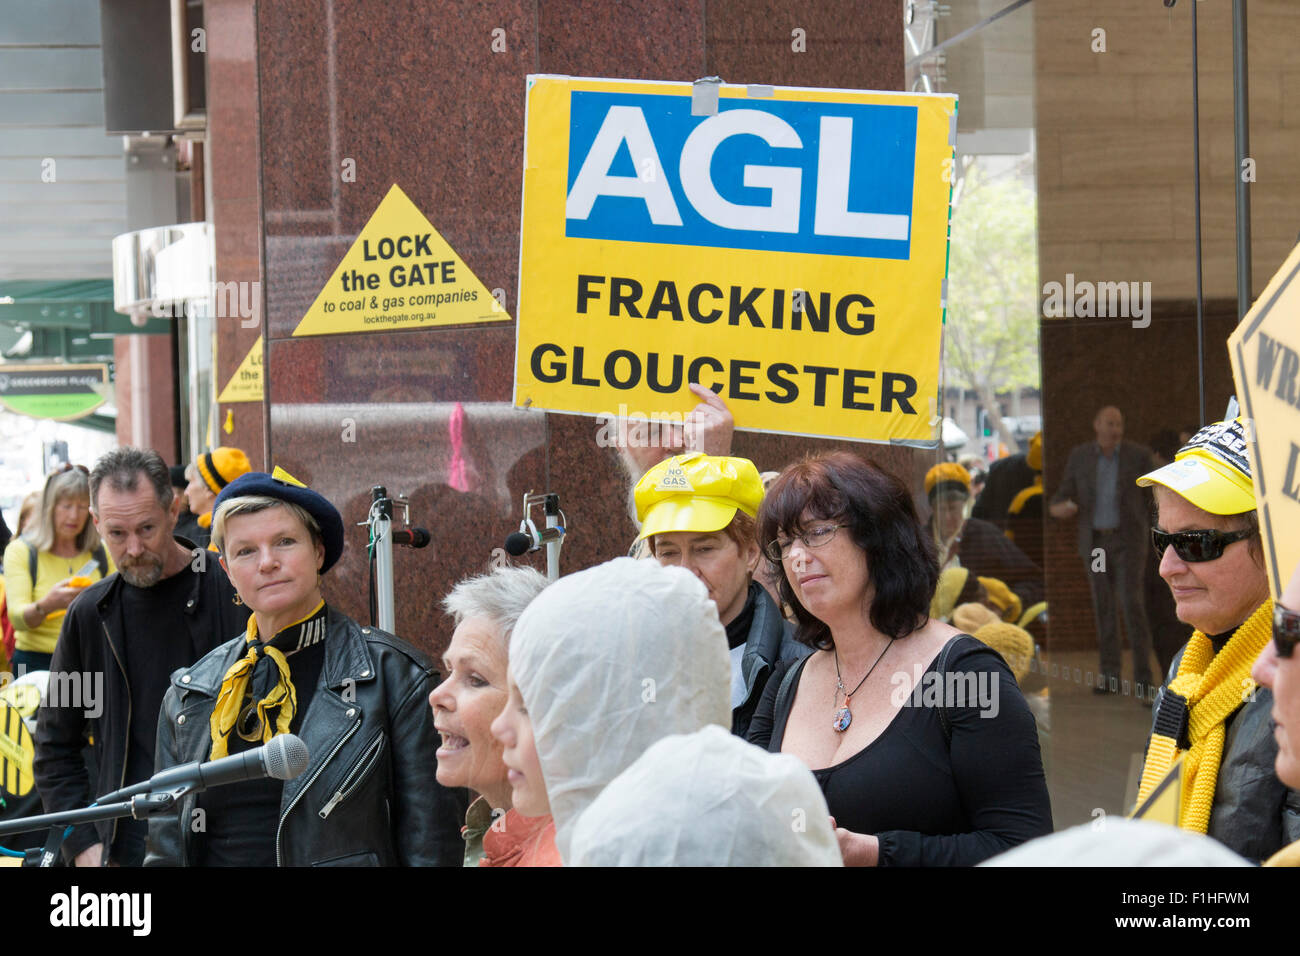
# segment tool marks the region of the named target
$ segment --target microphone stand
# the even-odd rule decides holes
[[[547,570],[548,581],[555,582],[560,576],[559,565],[559,555],[563,539],[562,535],[550,539],[546,542]],[[545,527],[549,529],[560,527],[560,512],[558,495],[551,493],[545,495],[544,504]]]
[[[0,836],[45,829],[49,827],[77,825],[122,817],[141,819],[176,809],[177,798],[189,791],[183,787],[177,790],[137,795],[129,800],[75,810],[43,814],[0,823]]]
[[[409,527],[409,499],[401,495],[390,497],[384,486],[373,486],[371,508],[366,520],[359,525],[369,526],[369,541],[371,572],[371,625],[391,633],[395,630],[393,544],[393,504],[401,507],[403,528],[398,532],[406,537],[398,543],[419,549],[429,543],[429,535],[424,529]]]

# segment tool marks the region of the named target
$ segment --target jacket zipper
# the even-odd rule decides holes
[[[367,749],[358,762],[357,766],[326,804],[319,812],[320,819],[326,819],[336,806],[344,800],[353,792],[368,778],[370,771],[377,762],[374,758],[384,742],[382,732],[372,745]]]
[[[132,716],[132,696],[127,673],[113,645],[106,625],[101,618],[101,625],[108,645],[122,674],[127,690],[128,713],[127,720],[127,731],[118,790],[125,786],[125,773],[128,762],[130,742],[130,731]],[[109,845],[102,850],[103,858],[107,859],[116,836],[118,818],[114,818],[111,829]]]
[[[330,761],[361,725],[361,720],[357,719],[330,752],[317,770],[298,793],[288,807],[281,816],[277,825],[276,838],[276,846],[277,866],[283,866],[281,846],[281,837],[284,822],[297,804],[323,771]]]

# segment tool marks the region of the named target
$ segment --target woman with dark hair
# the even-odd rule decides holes
[[[772,751],[797,755],[811,767],[825,795],[846,865],[972,865],[1053,828],[1034,720],[1004,660],[980,641],[928,616],[939,573],[933,543],[917,516],[910,493],[898,479],[848,452],[812,457],[787,468],[770,488],[759,514],[759,539],[767,558],[780,568],[780,592],[798,619],[797,639],[816,649],[809,658],[779,667],[769,681],[751,725],[749,741]]]

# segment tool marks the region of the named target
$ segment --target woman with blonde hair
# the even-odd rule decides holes
[[[4,555],[5,587],[9,617],[15,631],[15,650],[10,664],[15,668],[22,664],[27,671],[48,670],[66,610],[74,598],[86,587],[116,570],[105,552],[90,516],[88,473],[84,466],[67,465],[49,476],[43,489],[38,513],[29,529],[9,543]]]

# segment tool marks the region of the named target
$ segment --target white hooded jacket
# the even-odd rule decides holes
[[[579,818],[572,837],[571,866],[842,866],[842,860],[823,794],[807,765],[791,755],[769,753],[712,725],[692,734],[671,736],[658,742],[608,786]]]
[[[555,824],[557,849],[567,864],[575,821],[602,790],[658,740],[670,735],[691,733],[713,723],[725,730],[730,727],[730,669],[725,631],[703,584],[689,571],[648,561],[620,558],[560,579],[540,594],[521,615],[510,642],[510,669],[527,710]]]

